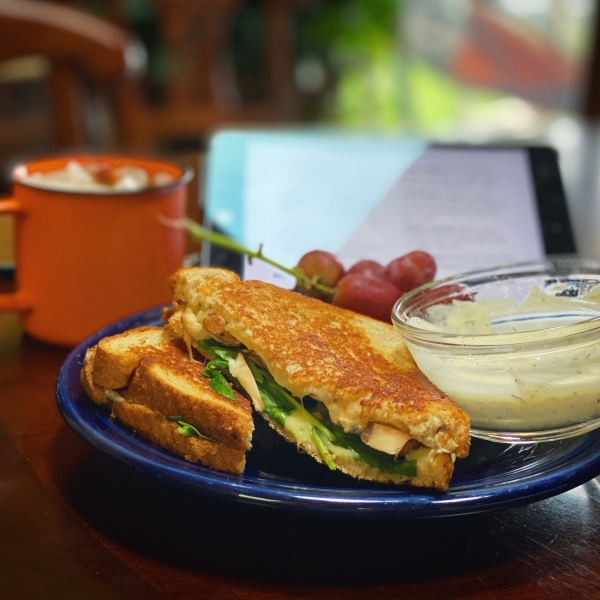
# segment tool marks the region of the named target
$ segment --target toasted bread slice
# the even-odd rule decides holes
[[[102,339],[97,345],[95,353],[94,363],[93,380],[95,384],[114,389],[126,387],[133,372],[137,367],[146,350],[154,348],[168,347],[178,336],[161,327],[144,326]]]
[[[403,474],[387,472],[372,466],[361,460],[357,460],[353,454],[342,449],[330,448],[330,455],[337,469],[346,474],[356,478],[387,484],[407,484],[418,487],[425,487],[443,490],[447,489],[454,467],[453,457],[449,454],[435,451],[423,446],[406,455],[406,460],[416,460],[417,466],[417,476],[408,476]],[[291,429],[281,426],[267,415],[262,413],[268,424],[288,441],[295,444],[301,450],[308,454],[318,462],[324,464],[323,456],[311,437],[300,434],[296,428]]]
[[[227,283],[234,283],[239,281],[239,277],[231,271],[221,268],[207,267],[209,268],[196,268],[180,269],[171,281],[171,286],[175,307],[179,308],[184,306],[198,309],[203,300],[200,290],[201,286],[211,285],[216,286]]]
[[[246,452],[251,446],[253,424],[250,403],[243,395],[234,392],[235,400],[231,400],[213,390],[209,379],[201,375],[203,365],[190,357],[183,343],[175,336],[161,327],[142,327],[103,340],[96,346],[87,351],[81,374],[82,385],[92,400],[99,404],[110,403],[114,416],[155,443],[192,461],[216,469],[238,474],[243,472]],[[197,429],[203,437],[186,437],[179,432],[179,425],[168,417],[175,417]],[[119,385],[116,390],[107,384]]]
[[[80,380],[87,394],[91,400],[100,405],[107,403],[109,399],[107,395],[106,388],[93,382],[93,372],[97,348],[97,346],[93,346],[87,350],[84,359],[83,367],[80,373]]]
[[[166,419],[160,414],[140,404],[120,403],[114,405],[114,414],[122,422],[144,437],[156,444],[178,455],[191,462],[198,463],[213,469],[235,474],[242,474],[245,463],[245,452],[235,448],[231,448],[197,437],[185,437],[179,433],[177,424]]]
[[[174,276],[175,312],[170,316],[168,327],[202,352],[204,348],[196,342],[209,336],[222,342],[226,337],[237,341],[268,370],[276,382],[297,398],[312,397],[325,405],[333,422],[341,426],[346,433],[361,434],[371,423],[383,424],[405,433],[426,447],[418,452],[421,478],[412,478],[412,484],[446,488],[453,469],[453,454],[462,458],[468,454],[470,441],[468,416],[420,372],[406,347],[391,325],[258,281],[241,281],[235,276],[214,278],[210,271],[197,268],[181,270]],[[340,454],[335,461],[340,469],[352,475],[379,481],[406,481],[406,477],[392,477]],[[311,439],[300,440],[298,435],[271,422],[274,427],[320,461],[321,454]],[[212,323],[220,322],[220,332],[212,326],[207,330],[209,316]],[[195,285],[194,292],[185,291],[188,285]],[[190,312],[198,323],[191,323]]]
[[[171,285],[173,296],[173,309],[163,309],[163,319],[168,325],[168,329],[175,335],[184,340],[189,350],[193,347],[198,347],[194,340],[208,335],[197,319],[203,301],[199,289],[203,294],[207,286],[218,286],[222,284],[239,282],[239,277],[234,273],[225,269],[217,268],[189,268],[179,270],[171,280]]]

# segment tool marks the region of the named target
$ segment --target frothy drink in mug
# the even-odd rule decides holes
[[[185,248],[185,232],[166,223],[186,217],[187,185],[192,173],[177,163],[156,159],[109,156],[78,156],[69,158],[52,158],[32,161],[14,168],[14,198],[0,201],[0,212],[16,214],[16,293],[0,295],[0,309],[20,311],[25,331],[46,342],[63,345],[75,345],[102,326],[138,311],[167,302],[171,298],[169,278],[182,264]]]
[[[75,160],[69,160],[64,168],[46,172],[40,171],[29,172],[27,166],[22,165],[15,170],[15,178],[21,182],[57,190],[86,192],[87,191],[105,192],[124,191],[139,191],[145,188],[167,185],[174,181],[173,175],[165,171],[150,173],[141,167],[129,164],[114,167],[111,163],[81,163]]]

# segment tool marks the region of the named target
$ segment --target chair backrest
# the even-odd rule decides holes
[[[138,144],[147,146],[161,141],[199,139],[217,126],[234,124],[267,123],[296,120],[297,112],[293,75],[294,65],[294,14],[299,11],[305,0],[259,0],[258,15],[264,34],[254,42],[262,50],[260,60],[265,82],[264,99],[245,100],[241,92],[233,58],[234,24],[248,0],[155,0],[160,41],[168,58],[169,70],[166,77],[163,101],[155,105],[140,103],[130,114],[126,124],[129,139]]]
[[[90,141],[85,122],[85,86],[99,86],[112,91],[121,84],[136,76],[145,66],[145,51],[129,34],[110,24],[74,9],[36,0],[1,0],[0,5],[0,61],[31,55],[41,55],[51,63],[50,87],[56,143],[60,146],[88,145]]]

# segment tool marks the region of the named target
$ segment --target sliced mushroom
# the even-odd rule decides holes
[[[420,445],[418,441],[408,434],[392,426],[376,423],[370,423],[363,431],[361,435],[361,440],[366,444],[375,449],[397,457],[402,456]]]
[[[414,438],[412,438],[406,442],[406,443],[399,451],[395,456],[396,459],[407,454],[412,451],[415,450],[421,446],[420,442]]]
[[[211,335],[216,340],[228,346],[239,346],[240,342],[234,337],[226,331],[226,322],[222,317],[212,312],[211,314],[207,315],[203,322],[204,327]]]

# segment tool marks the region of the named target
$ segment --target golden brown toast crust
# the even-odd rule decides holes
[[[97,404],[105,404],[108,400],[105,390],[105,388],[94,383],[93,378],[93,371],[97,347],[95,346],[86,350],[83,367],[80,373],[80,380],[88,396]]]
[[[253,426],[250,401],[243,396],[235,392],[236,401],[221,396],[210,387],[209,379],[200,375],[203,368],[200,364],[185,359],[186,350],[181,346],[175,346],[171,349],[151,350],[143,357],[128,386],[122,393],[126,399],[145,406],[165,416],[182,415],[184,421],[195,426],[204,434],[216,440],[228,447],[244,450],[249,450]],[[202,403],[198,402],[199,393],[203,394]]]
[[[171,279],[171,288],[175,307],[186,306],[197,306],[202,300],[201,296],[199,292],[199,287],[209,282],[216,284],[230,283],[239,281],[239,277],[231,271],[221,268],[205,267],[207,268],[195,268],[181,269],[175,273]]]
[[[410,434],[428,447],[462,457],[469,453],[469,420],[467,415],[420,372],[406,347],[391,325],[258,281],[214,281],[209,277],[198,277],[199,284],[195,298],[203,310],[210,309],[227,321],[227,331],[262,359],[277,382],[298,397],[309,395],[321,401],[328,407],[332,420],[347,429],[356,425],[362,430],[372,421],[389,424]]]
[[[87,350],[80,376],[84,388],[94,403],[103,404],[108,400],[105,389],[109,387],[105,382],[126,382],[117,391],[127,402],[109,402],[116,417],[155,443],[186,458],[212,468],[238,474],[243,473],[246,451],[250,449],[253,426],[250,401],[234,390],[235,400],[231,400],[219,394],[210,387],[210,380],[202,375],[203,365],[190,357],[184,343],[171,333],[157,327],[143,327],[104,339],[95,347]],[[195,427],[203,434],[214,439],[217,443],[195,437],[185,437],[179,433],[177,424],[167,417],[179,414],[184,421]]]
[[[426,455],[418,459],[417,477],[410,477],[405,475],[385,472],[370,466],[366,462],[343,456],[332,457],[337,468],[344,473],[353,477],[386,484],[408,484],[412,486],[432,488],[446,490],[450,481],[454,466],[451,456],[446,453],[439,453],[431,449]],[[283,428],[263,413],[264,418],[270,426],[284,437],[287,441],[295,444],[319,463],[324,462],[320,453],[312,443],[299,442],[290,431]]]
[[[227,447],[203,439],[198,437],[186,438],[179,433],[177,424],[166,419],[160,414],[142,405],[123,403],[116,403],[114,407],[114,414],[123,423],[154,443],[179,455],[191,462],[202,464],[210,468],[235,474],[242,474],[245,463],[245,450]]]
[[[102,339],[97,345],[94,362],[94,382],[99,385],[113,389],[118,389],[126,386],[133,372],[137,367],[142,356],[146,350],[168,344],[178,337],[164,327],[144,326]]]

